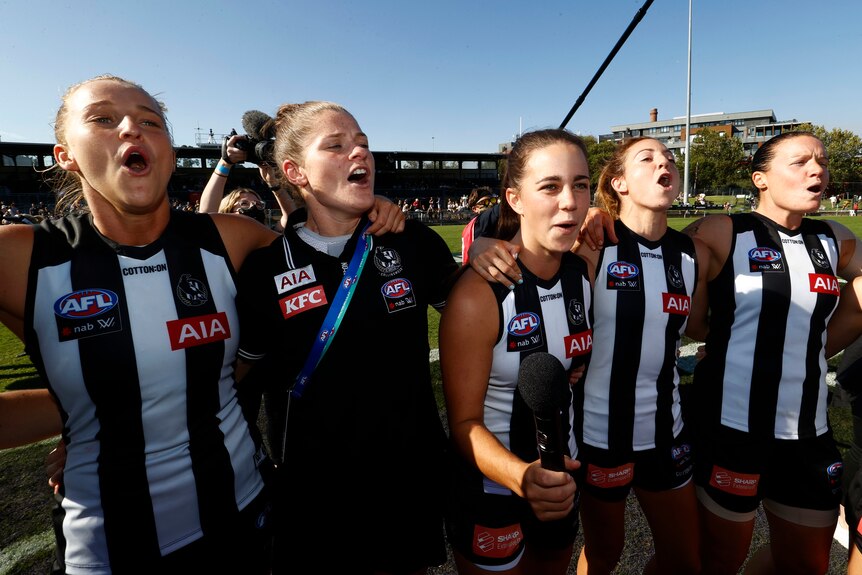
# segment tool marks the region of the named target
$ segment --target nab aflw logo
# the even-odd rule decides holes
[[[167,325],[172,351],[224,340],[230,338],[230,328],[227,317],[224,312],[168,321]]]

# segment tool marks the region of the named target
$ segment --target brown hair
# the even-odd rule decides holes
[[[240,196],[245,193],[254,195],[259,201],[263,202],[263,200],[259,194],[253,189],[245,187],[240,187],[233,190],[223,197],[220,203],[218,211],[220,213],[233,213],[236,203],[240,200]]]
[[[511,207],[506,199],[506,192],[507,188],[520,189],[526,165],[533,152],[557,143],[566,143],[576,146],[587,158],[587,149],[582,139],[576,135],[564,129],[544,129],[524,133],[514,144],[507,158],[506,170],[503,179],[501,197],[504,201],[500,202],[500,216],[497,227],[496,237],[508,241],[517,233],[520,223],[518,215]]]
[[[606,210],[613,219],[618,219],[620,210],[620,196],[610,183],[612,179],[623,176],[625,172],[625,161],[628,150],[638,142],[657,139],[648,137],[633,137],[622,141],[616,147],[612,155],[603,168],[598,181],[595,199],[596,205]]]
[[[55,163],[46,173],[45,178],[56,191],[57,197],[55,208],[55,215],[61,215],[70,210],[79,210],[87,205],[83,195],[83,189],[79,173],[65,170]],[[160,115],[165,124],[169,137],[173,140],[166,114],[167,109],[165,105],[146,91],[141,85],[114,75],[104,74],[80,82],[69,87],[61,98],[62,102],[56,114],[54,125],[55,140],[59,145],[68,146],[65,134],[68,115],[68,102],[71,96],[85,85],[100,81],[110,81],[118,83],[130,88],[138,89],[152,98]]]
[[[753,157],[750,166],[751,175],[758,171],[763,172],[768,171],[775,156],[778,146],[787,140],[805,136],[814,138],[821,141],[814,133],[807,131],[790,131],[771,138],[764,143],[760,144]],[[754,194],[759,196],[760,190],[754,185],[755,190]]]
[[[309,101],[299,104],[285,104],[280,106],[273,121],[275,130],[275,140],[273,156],[280,170],[286,159],[301,165],[308,140],[316,125],[315,120],[320,113],[327,111],[341,112],[352,116],[345,108],[333,102],[321,101]],[[294,198],[300,198],[299,190],[282,174],[280,177],[282,185],[289,190]]]

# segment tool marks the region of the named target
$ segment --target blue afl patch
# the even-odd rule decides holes
[[[381,291],[389,313],[392,313],[416,306],[416,301],[411,282],[405,278],[395,278],[383,284]]]
[[[606,269],[608,275],[607,282],[607,289],[611,290],[628,291],[639,291],[641,282],[639,267],[635,264],[623,261],[616,261],[609,264]]]
[[[750,270],[753,272],[784,272],[784,265],[781,253],[779,251],[769,247],[756,247],[749,250],[748,255]]]
[[[507,330],[509,334],[516,336],[525,336],[531,334],[539,328],[539,319],[538,315],[532,312],[522,312],[514,317],[509,323]]]
[[[119,298],[115,292],[104,289],[89,289],[73,292],[65,295],[55,301],[54,308],[55,318],[57,325],[59,341],[67,341],[122,331],[122,319],[120,313]]]
[[[60,317],[73,319],[94,317],[109,311],[115,307],[118,302],[118,295],[110,290],[100,289],[89,289],[70,293],[57,300],[54,305],[54,313]]]
[[[543,345],[543,338],[540,318],[536,313],[530,312],[522,312],[513,317],[509,322],[507,326],[507,351],[512,352],[519,352],[528,351],[541,348]]]

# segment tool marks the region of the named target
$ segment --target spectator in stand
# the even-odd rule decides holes
[[[498,203],[499,197],[487,186],[473,188],[468,197],[467,206],[473,214],[472,218],[463,229],[461,243],[462,262],[467,265],[469,258],[468,251],[476,237],[489,235],[493,235],[490,231],[483,228],[481,224],[476,228],[477,222],[485,222],[486,220],[479,220],[476,216]]]

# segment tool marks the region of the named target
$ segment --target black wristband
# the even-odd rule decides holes
[[[221,160],[227,164],[231,166],[235,164],[229,158],[227,151],[228,146],[228,142],[230,138],[229,136],[224,136],[222,145],[221,150]]]

